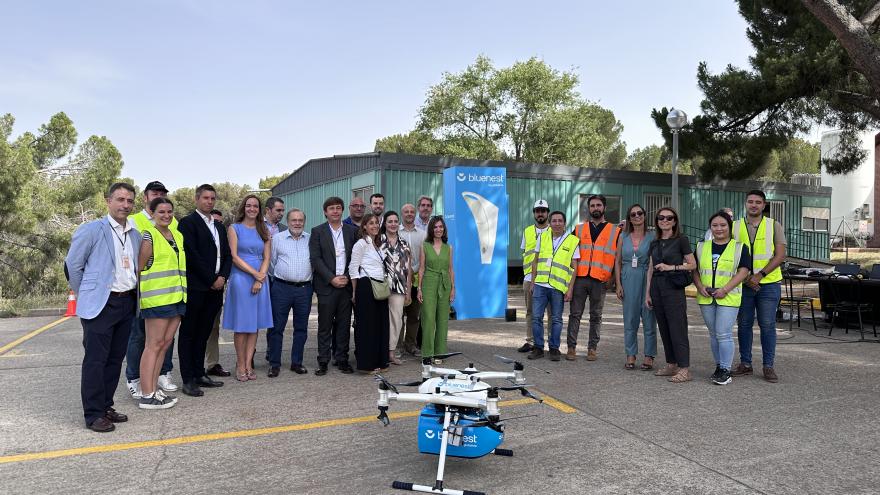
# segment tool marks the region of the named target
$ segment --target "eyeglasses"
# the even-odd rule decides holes
[[[635,211],[630,213],[630,218],[634,218],[642,216],[644,216],[645,212],[643,211]]]
[[[354,205],[349,205],[353,208],[365,208],[366,205],[352,204]]]
[[[656,217],[657,221],[671,221],[675,220],[675,216],[673,215],[659,215]]]

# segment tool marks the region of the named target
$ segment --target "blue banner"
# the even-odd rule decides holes
[[[507,304],[507,257],[509,237],[508,214],[508,199],[506,187],[506,168],[500,168],[455,166],[444,170],[444,216],[449,232],[449,241],[453,248],[453,261],[456,296],[453,305],[458,319],[504,317]]]

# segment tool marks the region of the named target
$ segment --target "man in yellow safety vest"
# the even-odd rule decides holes
[[[765,192],[758,190],[753,190],[746,194],[746,216],[736,221],[733,227],[733,237],[738,241],[749,245],[752,256],[752,273],[743,284],[743,293],[738,318],[738,339],[740,354],[740,362],[730,374],[734,377],[753,374],[752,360],[753,324],[757,314],[760,331],[764,380],[774,384],[779,380],[774,368],[776,341],[776,313],[781,297],[781,285],[782,275],[780,267],[786,256],[786,240],[782,225],[777,221],[762,214],[767,203]]]
[[[533,212],[535,223],[524,230],[521,245],[524,277],[523,282],[523,289],[525,298],[526,316],[526,342],[518,348],[518,352],[530,352],[534,347],[532,324],[532,293],[531,288],[533,276],[532,271],[532,265],[538,253],[540,239],[543,232],[549,229],[548,215],[550,211],[547,200],[539,199],[534,203]],[[548,317],[548,327],[551,321],[549,307],[547,311]]]
[[[534,279],[528,290],[532,293],[532,323],[534,346],[527,359],[536,359],[544,357],[544,335],[543,314],[548,306],[551,311],[551,326],[549,338],[549,353],[551,361],[560,361],[561,355],[559,350],[562,325],[563,302],[571,300],[579,253],[577,237],[566,232],[566,214],[555,210],[550,216],[550,230],[542,232],[537,257],[532,260],[531,269]]]

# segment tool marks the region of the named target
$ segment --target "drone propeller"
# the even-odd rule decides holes
[[[499,355],[494,355],[495,358],[502,362],[506,364],[513,364],[515,370],[523,370],[524,366],[521,362]],[[549,371],[539,368],[532,364],[530,364],[530,369],[537,369],[551,375]]]
[[[402,383],[392,383],[390,382],[380,374],[375,375],[375,380],[382,383],[390,390],[398,394],[398,391],[396,387],[401,386],[408,387],[421,385],[424,382],[420,380]]]
[[[522,396],[530,398],[540,403],[543,403],[543,400],[531,393],[528,389],[528,385],[516,385],[514,386],[501,386],[493,387],[493,389],[498,390],[508,391],[519,390]]]
[[[429,357],[436,359],[447,359],[454,356],[462,354],[461,352],[452,352],[450,353],[440,354],[436,354]]]

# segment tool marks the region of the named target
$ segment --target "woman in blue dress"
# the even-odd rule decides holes
[[[269,232],[264,222],[258,219],[262,210],[261,201],[254,195],[249,195],[244,198],[236,214],[235,221],[227,230],[233,265],[227,288],[222,327],[234,332],[234,345],[237,359],[236,366],[236,379],[240,381],[256,380],[256,376],[251,366],[251,358],[255,351],[258,329],[268,328],[273,325],[269,287],[267,278],[271,249]]]
[[[641,322],[644,333],[644,361],[639,369],[648,370],[653,368],[656,351],[656,334],[657,326],[653,310],[645,306],[645,287],[650,246],[655,234],[647,231],[645,210],[637,203],[628,208],[625,231],[621,236],[616,257],[617,270],[615,270],[617,294],[622,303],[624,320],[624,333],[626,357],[625,369],[631,370],[635,368],[638,351],[638,330]]]

